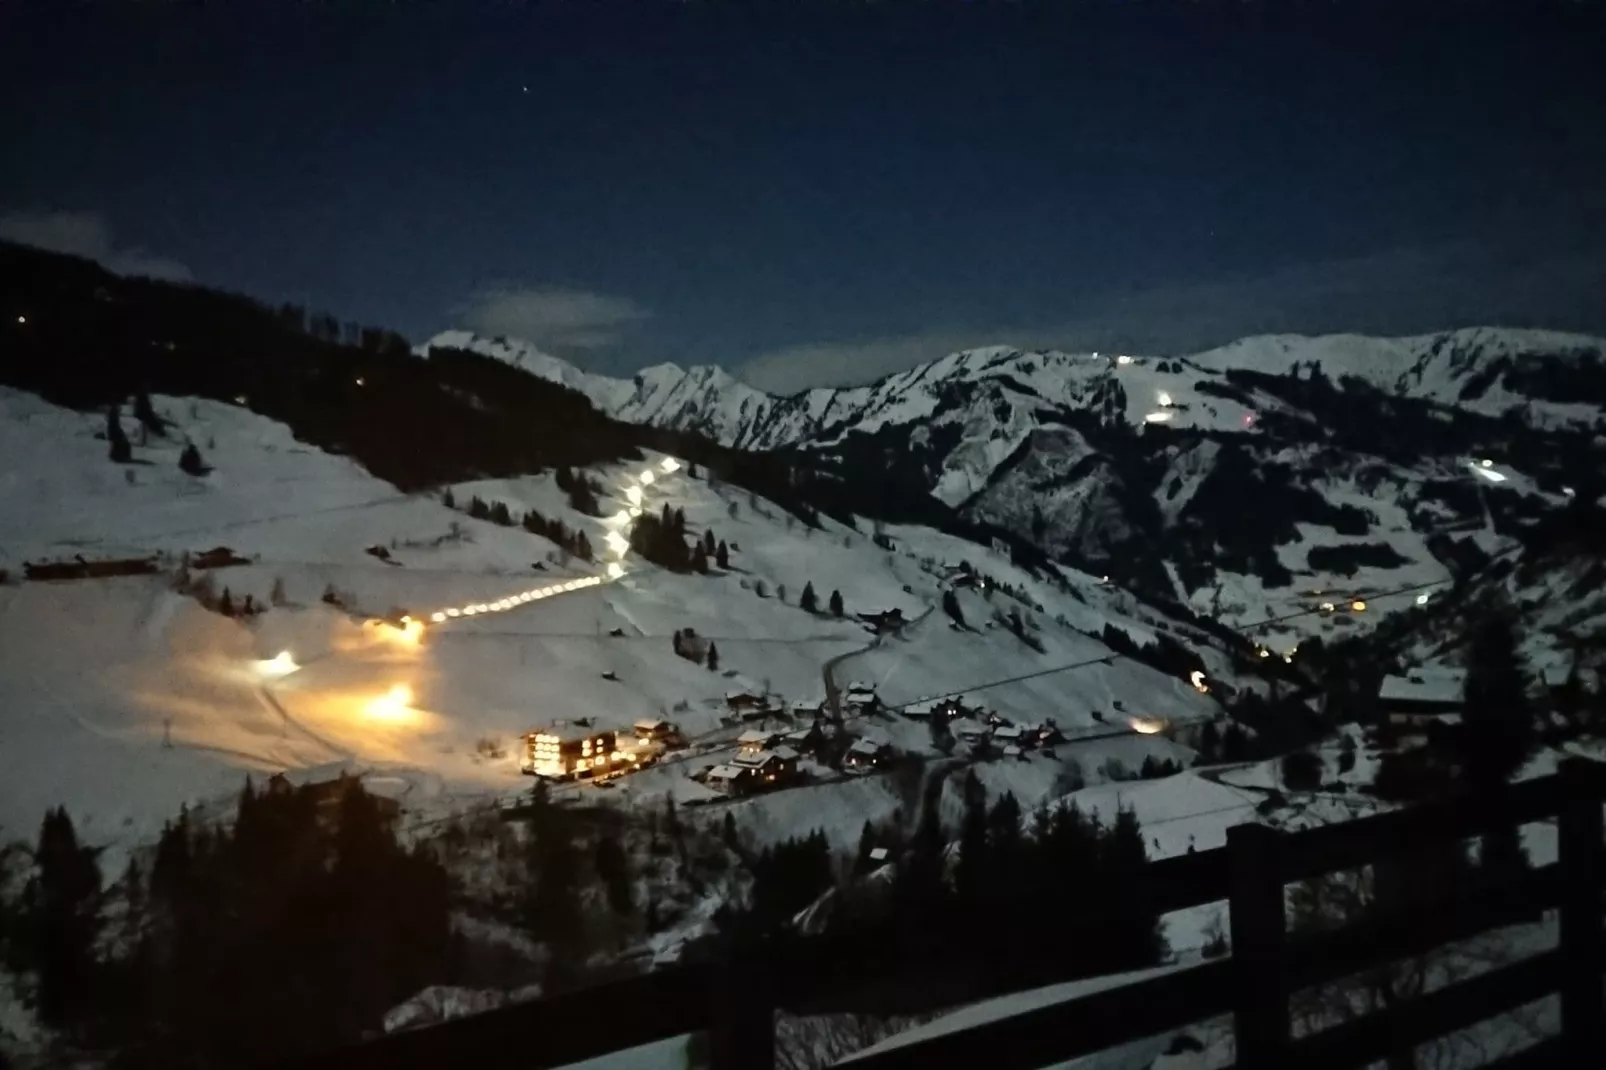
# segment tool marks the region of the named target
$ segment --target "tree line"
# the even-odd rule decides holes
[[[284,1058],[356,1041],[389,1009],[427,985],[453,979],[460,952],[448,922],[449,886],[445,870],[427,851],[402,847],[380,801],[351,779],[331,795],[275,781],[263,792],[247,781],[233,828],[215,828],[184,813],[166,826],[148,862],[131,861],[121,879],[109,887],[102,876],[98,851],[80,842],[66,810],[53,810],[44,818],[20,896],[5,907],[0,931],[8,966],[20,976],[38,1018],[80,1050],[104,1050],[115,1067],[210,1067]]]

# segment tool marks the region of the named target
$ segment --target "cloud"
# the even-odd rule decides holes
[[[492,289],[478,293],[455,311],[465,324],[481,334],[512,336],[550,348],[592,350],[615,345],[630,326],[650,318],[650,313],[632,300],[582,290],[536,287]]]
[[[52,251],[85,257],[118,274],[188,282],[192,277],[191,269],[178,261],[153,255],[138,247],[117,247],[107,222],[95,212],[53,211],[13,211],[0,216],[0,238]]]
[[[735,370],[739,376],[758,388],[783,395],[816,386],[862,384],[962,349],[995,344],[1074,351],[1123,350],[1152,355],[1193,353],[1252,334],[1351,332],[1384,335],[1414,334],[1472,325],[1537,326],[1593,332],[1606,331],[1606,315],[1585,313],[1606,288],[1606,251],[1596,247],[1553,248],[1536,257],[1485,244],[1461,243],[1426,249],[1396,249],[1366,256],[1285,266],[1276,270],[1099,293],[1078,301],[1077,314],[1036,325],[941,326],[908,335],[798,345],[761,354]]]

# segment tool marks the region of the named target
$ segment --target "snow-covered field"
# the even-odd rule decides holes
[[[1110,653],[1082,634],[1115,622],[1141,641],[1172,622],[1124,592],[1074,574],[1067,589],[1027,576],[995,551],[922,529],[892,529],[896,553],[873,546],[868,527],[811,529],[760,498],[667,468],[662,457],[596,469],[606,520],[575,514],[548,475],[455,486],[460,506],[472,496],[540,512],[586,532],[600,560],[566,562],[550,541],[448,510],[435,495],[403,495],[348,461],[297,442],[287,428],[232,405],[158,397],[156,407],[178,425],[170,439],[135,446],[140,465],[116,466],[105,459],[104,416],[64,411],[26,394],[0,391],[0,566],[13,576],[0,590],[0,672],[6,708],[0,723],[0,836],[30,838],[47,806],[66,805],[90,841],[122,848],[150,838],[181,805],[224,807],[247,772],[321,778],[341,768],[363,770],[413,817],[428,818],[525,790],[513,746],[519,732],[580,716],[622,730],[640,717],[669,716],[693,736],[735,737],[722,703],[729,689],[767,690],[791,700],[823,696],[825,663],[846,655],[835,680],[872,679],[890,703],[954,692]],[[1124,659],[975,692],[974,697],[1021,722],[1054,718],[1068,731],[1099,727],[1090,712],[1100,708],[1118,731],[1117,694],[1131,712],[1183,722],[1211,715],[1215,704],[1184,681]],[[627,556],[622,578],[609,578],[605,543],[637,485],[644,509],[683,508],[690,535],[710,530],[732,547],[730,571],[709,576],[674,575]],[[823,824],[849,842],[865,819],[886,815],[891,794],[872,779],[765,796],[732,807],[757,835],[787,836]],[[1017,791],[1026,805],[1045,798],[1073,756],[1092,784],[1110,754],[1131,765],[1174,746],[1163,739],[1128,737],[983,768],[990,785]],[[265,606],[277,586],[284,602],[251,619],[224,618],[174,587],[180,557],[226,544],[252,563],[210,572],[217,593]],[[943,584],[930,562],[959,558],[1019,589],[1041,612],[1002,593],[961,595],[974,633],[954,632],[937,606]],[[158,575],[18,583],[24,561],[163,555]],[[684,775],[696,762],[648,769],[608,798],[707,795]],[[504,610],[430,623],[416,641],[368,617],[502,603]],[[911,750],[930,749],[925,725],[892,716],[853,728]],[[853,614],[893,608],[923,622],[874,648]],[[1044,654],[988,623],[993,606],[1019,606],[1036,622]],[[689,627],[719,647],[718,673],[673,653],[672,632]],[[846,619],[802,611],[797,601],[812,581],[822,612],[833,589],[844,596]],[[194,479],[175,464],[185,436],[197,443],[214,472]],[[523,601],[519,593],[594,578],[594,584]],[[300,668],[281,676],[270,661],[284,651]],[[334,587],[347,611],[320,601]],[[393,564],[364,552],[384,546]]]

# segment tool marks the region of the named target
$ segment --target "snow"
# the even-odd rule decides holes
[[[739,729],[727,724],[723,695],[734,690],[806,702],[852,677],[894,702],[953,691],[1109,650],[1052,617],[1095,632],[1111,621],[1139,638],[1176,625],[1130,596],[1077,575],[1065,590],[1023,573],[994,550],[920,528],[888,528],[902,548],[890,555],[833,521],[813,531],[761,498],[672,471],[654,454],[646,506],[683,508],[691,534],[712,530],[732,546],[732,572],[705,577],[672,575],[630,559],[623,578],[528,601],[517,593],[605,576],[599,563],[561,562],[552,543],[445,509],[435,495],[402,495],[349,462],[297,442],[287,428],[238,406],[160,396],[154,405],[177,424],[174,439],[135,448],[151,464],[117,467],[105,459],[102,415],[69,412],[15,391],[0,392],[0,452],[17,460],[0,479],[0,568],[40,559],[164,554],[161,575],[0,586],[0,677],[12,716],[2,730],[9,774],[0,788],[0,831],[30,839],[46,807],[66,804],[88,840],[116,851],[150,840],[182,804],[224,815],[246,772],[318,779],[349,769],[402,802],[405,824],[492,803],[529,788],[518,768],[516,737],[538,727],[589,718],[597,729],[630,733],[636,721],[670,719],[709,749],[635,773],[606,797],[627,805],[671,794],[683,801],[718,797],[684,775],[729,756]],[[1119,658],[1112,663],[976,693],[1015,720],[1092,727],[1084,711],[1110,707],[1114,696],[1176,722],[1211,714],[1214,703],[1180,681]],[[900,804],[878,776],[800,788],[728,804],[762,835],[795,835],[823,822],[851,840],[867,817],[883,818]],[[1019,586],[1034,603],[1046,654],[1037,654],[1003,630],[954,634],[932,610],[943,586],[922,558],[971,560],[993,578]],[[218,588],[265,603],[277,580],[288,602],[252,620],[224,619],[173,588],[171,571],[180,555],[223,544],[252,562],[210,573]],[[574,513],[547,475],[461,483],[452,491],[560,518],[601,547],[611,522]],[[428,624],[412,638],[366,618],[478,603],[504,605],[504,611]],[[930,753],[929,729],[894,714],[853,730],[902,749]],[[645,465],[598,466],[605,517],[618,513]],[[1050,790],[1059,766],[1036,754],[1001,777],[1037,799]],[[720,673],[673,654],[670,633],[688,626],[720,648]],[[852,614],[895,607],[913,622],[900,638],[870,638]],[[213,474],[196,480],[175,466],[183,435],[200,442]],[[811,579],[822,607],[840,589],[847,619],[801,611],[796,600]],[[1123,747],[1160,745],[1131,739],[1088,742],[1092,765]],[[991,611],[981,594],[964,592],[967,612],[980,622]],[[318,600],[331,584],[349,601],[350,615]],[[758,726],[784,733],[803,726],[779,718]],[[374,544],[390,547],[391,565],[363,552]]]

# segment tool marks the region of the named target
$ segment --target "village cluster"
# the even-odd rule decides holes
[[[933,739],[944,738],[954,754],[976,760],[996,758],[1026,760],[1031,750],[1055,760],[1054,746],[1066,738],[1051,719],[1039,724],[1018,724],[962,696],[948,696],[895,708],[882,702],[873,683],[859,681],[842,690],[836,707],[825,697],[788,702],[781,697],[738,689],[725,694],[725,722],[733,726],[748,725],[732,740],[690,741],[676,723],[662,719],[637,720],[630,734],[599,728],[586,721],[548,726],[523,736],[521,769],[526,774],[559,781],[592,781],[600,786],[664,760],[673,752],[684,760],[735,749],[733,756],[690,772],[688,777],[723,795],[735,797],[789,787],[823,775],[867,775],[889,766],[900,755],[889,742],[849,731],[848,722],[898,715],[929,726]]]

